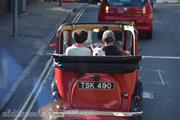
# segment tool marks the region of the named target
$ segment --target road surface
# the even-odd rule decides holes
[[[154,19],[153,23],[154,29],[153,36],[152,40],[140,40],[140,46],[141,50],[140,53],[143,57],[140,73],[142,83],[143,83],[144,99],[143,103],[144,115],[145,120],[180,120],[180,93],[179,95],[180,87],[180,47],[180,5],[172,4],[157,4],[154,8]],[[54,52],[54,48],[48,47],[46,51],[42,56],[42,58],[39,62],[36,67],[36,71],[32,71],[25,81],[22,82],[20,86],[16,91],[16,93],[9,103],[7,105],[3,111],[0,119],[7,120],[29,120],[48,119],[52,103],[50,88],[51,81],[53,80],[52,58],[51,54]],[[96,5],[88,5],[69,17],[68,22],[77,22],[81,23],[86,22],[97,22],[98,6]]]

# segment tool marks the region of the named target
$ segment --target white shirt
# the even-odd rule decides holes
[[[65,54],[65,55],[74,56],[91,56],[92,54],[90,49],[86,47],[81,44],[73,44],[73,45],[67,48]]]

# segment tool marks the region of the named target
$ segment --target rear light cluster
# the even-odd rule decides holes
[[[139,96],[135,96],[134,109],[134,111],[137,111],[138,109],[138,105],[140,101],[140,97]]]
[[[106,6],[105,9],[105,13],[109,13],[109,6]]]
[[[111,7],[107,5],[103,8],[103,12],[107,14],[117,13],[116,12],[116,8]]]
[[[146,13],[148,14],[153,12],[152,11],[151,4],[147,1],[142,9],[143,14],[147,14]]]
[[[143,7],[142,10],[143,15],[146,15],[144,16],[148,15],[148,16],[151,20],[153,17],[152,11],[152,7],[150,3],[149,2],[148,0]]]
[[[145,5],[142,9],[142,13],[145,14],[146,14],[146,9]]]

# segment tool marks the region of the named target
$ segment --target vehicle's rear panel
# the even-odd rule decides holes
[[[63,69],[56,68],[55,70],[55,74],[59,93],[63,104],[62,108],[65,110],[75,110],[79,109],[80,110],[105,111],[109,111],[126,112],[130,111],[132,99],[134,93],[135,87],[137,81],[136,74],[137,71],[130,73],[122,75],[118,74],[116,75],[102,74],[101,75],[97,77],[97,75],[90,73],[92,74],[82,74],[71,72],[61,70]],[[114,87],[110,87],[113,89],[102,89],[92,89],[92,85],[91,87],[86,85],[86,89],[82,89],[82,84],[80,89],[79,82],[97,82],[97,78],[99,83],[100,82],[114,83]],[[125,120],[128,118],[116,117],[99,116],[77,116],[72,114],[72,116],[66,116],[65,119],[71,120],[78,120],[78,117],[79,117],[79,120],[89,120],[93,119],[106,120],[110,119],[113,120]],[[128,93],[128,96],[125,95]]]
[[[104,109],[109,110],[107,109],[113,110],[117,110],[121,108],[121,89],[118,80],[113,77],[112,75],[104,74],[86,74],[81,77],[77,78],[74,83],[72,88],[71,95],[71,104],[73,108],[78,109],[84,108],[89,109]],[[79,88],[80,87],[82,88]]]
[[[114,0],[105,0],[100,6],[99,14],[98,19],[99,22],[110,22],[127,21],[133,21],[135,24],[135,26],[145,26],[150,25],[151,27],[152,21],[152,13],[151,6],[146,2],[150,2],[147,0],[143,0],[143,3],[142,0],[133,0],[137,2],[131,2],[134,4],[123,4],[121,5],[117,3],[119,2],[110,3],[110,1],[116,1]]]

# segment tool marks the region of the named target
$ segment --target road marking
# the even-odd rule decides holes
[[[85,9],[81,9],[75,17],[72,22],[73,23],[77,23],[77,22],[83,13],[84,13]]]
[[[74,18],[72,21],[72,23],[75,23],[75,21],[81,12],[82,10],[82,8]]]
[[[82,9],[82,11],[78,17],[77,18],[75,22],[76,24],[78,22],[83,13],[84,13],[85,9]]]
[[[158,81],[157,84],[159,84],[163,85],[164,86],[165,85],[165,81],[162,76],[162,73],[164,73],[168,71],[163,71],[158,69],[154,70],[150,70],[146,69],[145,70],[141,70],[143,73],[143,71],[152,72],[157,72],[160,79],[160,83]]]
[[[157,72],[160,79],[160,82],[154,82],[154,83],[163,85],[163,87],[166,83],[162,76],[162,73],[164,73],[168,71],[163,71],[158,69],[152,70],[145,69],[144,71],[143,69],[140,71],[144,72],[142,71],[153,72]],[[152,81],[151,83],[153,83]]]
[[[160,82],[147,81],[142,81],[143,84],[148,84],[161,85],[162,87],[162,83]],[[177,83],[171,82],[166,81],[165,84],[168,85],[174,85],[172,86],[177,85]]]
[[[46,75],[46,76],[43,81],[40,85],[40,86],[36,94],[29,107],[28,110],[27,110],[25,115],[22,120],[25,120],[28,116],[28,115],[32,109],[33,106],[37,99],[39,95],[42,90],[43,85],[44,85],[48,78],[53,69],[52,66],[54,65],[52,65],[49,70],[47,74]]]
[[[48,69],[50,64],[51,64],[51,63],[53,56],[51,56],[51,57],[46,64],[44,69],[40,75],[38,79],[36,84],[35,85],[35,86],[31,92],[23,105],[17,114],[14,120],[18,120],[18,118],[19,118],[26,107],[33,95],[37,90],[35,89],[38,89],[39,83],[40,85],[41,80]]]
[[[41,79],[42,79],[50,64],[53,58],[53,56],[51,56],[51,57],[46,64],[45,68],[38,79],[38,81],[33,89],[25,102],[22,107],[19,111],[17,115],[14,120],[18,120],[20,116],[25,109],[27,105],[32,97],[33,93],[38,90],[38,91],[35,96],[33,100],[28,108],[27,112],[26,113],[26,114],[23,118],[23,120],[27,118],[29,116],[27,116],[28,114],[27,113],[29,113],[33,106],[36,100],[39,95],[40,91],[41,92],[43,84],[46,82],[46,79],[42,80],[44,81],[40,84]],[[73,20],[72,22],[77,22],[85,10],[86,9],[82,9],[76,16]],[[40,88],[36,90],[36,89],[39,85],[39,83],[40,85]],[[50,71],[49,69],[48,74],[50,74],[51,69]],[[47,77],[49,76],[44,77],[46,78]]]
[[[148,81],[142,81],[143,84],[153,84],[158,85],[162,85],[162,83],[160,82]]]
[[[168,56],[142,56],[142,59],[169,59],[180,60],[180,57]]]
[[[144,72],[157,72],[157,69],[143,69],[142,67],[141,71]],[[166,73],[171,72],[166,70],[165,70],[161,70],[160,69],[161,73]]]
[[[36,54],[29,63],[22,73],[16,81],[12,86],[7,94],[0,102],[1,103],[0,106],[0,110],[2,110],[6,104],[10,99],[14,93],[16,89],[17,89],[19,85],[25,78],[30,72],[37,63],[37,62],[39,59],[42,54],[43,56],[43,53],[54,36],[56,32],[59,26],[59,24],[61,24],[59,21],[54,27],[53,29],[48,35],[45,39],[44,42],[45,40],[45,44],[38,50]],[[62,22],[63,24],[64,22],[65,21],[67,16],[66,16],[61,20]]]
[[[72,21],[73,24],[74,22],[75,21],[77,16],[80,14],[81,10],[80,10],[77,15],[76,15]]]
[[[165,83],[165,82],[163,78],[160,70],[157,70],[159,76],[162,84],[164,87]]]
[[[143,94],[143,98],[148,99],[154,99],[154,96],[152,92],[150,92],[144,91]]]

